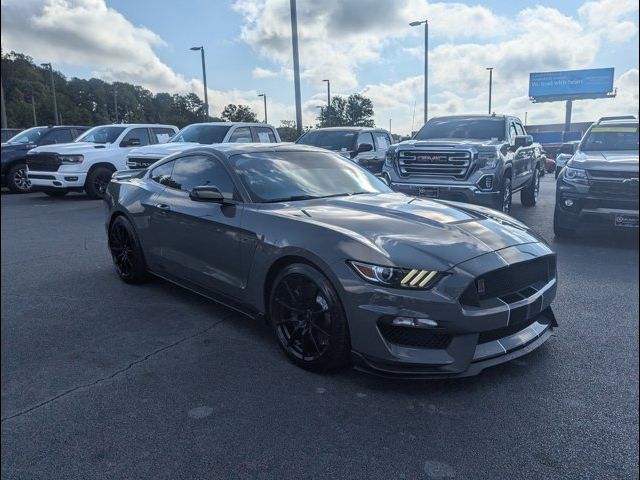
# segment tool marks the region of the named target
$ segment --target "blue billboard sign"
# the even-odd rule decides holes
[[[576,70],[572,71],[538,72],[530,73],[529,86],[529,96],[534,100],[555,99],[600,98],[609,96],[613,90],[614,68],[600,68],[598,69]]]

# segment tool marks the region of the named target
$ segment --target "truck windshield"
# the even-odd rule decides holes
[[[78,142],[87,142],[101,144],[114,143],[126,127],[116,126],[98,126],[100,127],[95,127],[89,130],[74,141]]]
[[[224,125],[193,124],[184,128],[175,135],[169,142],[170,143],[182,142],[206,144],[222,143],[227,133],[231,127]]]
[[[460,139],[495,139],[503,142],[505,134],[505,122],[503,118],[477,118],[473,117],[463,118],[449,118],[446,117],[429,120],[415,136],[414,139],[419,140],[451,138]]]
[[[580,147],[581,151],[605,151],[632,150],[638,151],[639,147],[639,139],[638,126],[628,125],[623,125],[615,126],[594,126],[583,140]]]
[[[301,144],[315,146],[334,151],[349,151],[353,150],[357,132],[344,130],[346,131],[332,130],[330,131],[317,130],[313,131],[309,131],[295,142]]]
[[[9,139],[6,143],[15,144],[19,144],[36,143],[48,128],[46,127],[35,127],[27,130]]]

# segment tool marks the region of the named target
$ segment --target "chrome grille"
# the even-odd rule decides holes
[[[472,155],[470,151],[425,150],[400,150],[398,156],[398,167],[400,175],[405,176],[417,175],[428,176],[452,177],[457,179],[461,179],[465,178],[471,165]]]

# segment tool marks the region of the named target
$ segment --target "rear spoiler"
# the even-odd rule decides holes
[[[126,180],[134,178],[141,178],[147,170],[145,169],[129,169],[116,171],[112,174],[112,180]]]

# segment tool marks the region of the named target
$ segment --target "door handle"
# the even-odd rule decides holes
[[[168,204],[160,203],[159,203],[155,205],[158,209],[165,210],[170,210],[171,208]]]

